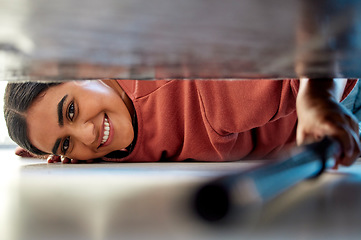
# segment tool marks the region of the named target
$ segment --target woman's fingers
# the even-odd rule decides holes
[[[338,163],[345,166],[349,166],[353,164],[360,155],[361,151],[360,141],[358,135],[352,129],[347,136],[344,135],[338,139],[342,147],[343,151],[343,153],[338,160]]]
[[[77,161],[75,161],[72,159],[68,158],[64,156],[53,155],[49,155],[47,159],[47,162],[50,163],[54,163],[61,162],[65,164],[70,163],[77,163]]]
[[[340,163],[340,165],[349,166],[353,164],[360,155],[361,151],[360,140],[358,136],[358,125],[356,130],[354,130],[352,124],[340,124],[330,123],[325,125],[324,136],[329,136],[333,138],[339,142],[341,146],[341,152],[337,157],[336,168]]]
[[[361,146],[358,131],[358,124],[352,117],[342,120],[334,121],[331,120],[327,121],[322,121],[317,123],[313,121],[312,124],[299,124],[297,131],[296,140],[298,145],[306,144],[317,141],[321,140],[323,137],[328,136],[337,140],[340,144],[342,152],[337,156],[336,155],[337,162],[335,167],[340,164],[341,165],[348,166],[352,165],[361,154]]]
[[[87,160],[83,160],[71,159],[67,157],[63,156],[49,155],[48,159],[47,157],[47,162],[50,163],[62,162],[64,164],[71,164],[88,163],[92,163],[97,162],[93,159]]]
[[[74,164],[78,164],[80,162],[78,160],[74,159],[70,159],[70,163]]]
[[[48,164],[49,163],[53,163],[60,162],[61,161],[61,157],[56,155],[49,155],[47,159]]]
[[[48,164],[49,163],[53,163],[62,162],[64,164],[72,164],[89,163],[93,163],[98,161],[95,159],[83,160],[71,159],[67,157],[63,156],[51,155],[49,155],[47,159]]]

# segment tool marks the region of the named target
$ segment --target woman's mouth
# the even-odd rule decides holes
[[[107,115],[105,114],[103,123],[102,127],[103,127],[100,137],[101,137],[101,141],[99,146],[98,147],[98,148],[104,146],[108,145],[111,141],[112,135],[111,124],[109,119]]]
[[[106,116],[105,117],[104,124],[104,128],[103,137],[101,143],[102,144],[103,144],[108,140],[109,136],[110,129],[108,120]]]

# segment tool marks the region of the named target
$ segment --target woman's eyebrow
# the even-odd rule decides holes
[[[57,106],[58,122],[58,124],[61,128],[64,124],[63,119],[63,106],[65,101],[68,96],[67,93],[59,102]],[[52,152],[55,156],[57,151],[57,150],[60,144],[61,140],[62,139],[58,138],[55,143],[52,149]]]
[[[63,106],[64,102],[68,96],[67,93],[60,101],[57,106],[58,120],[58,124],[61,128],[63,125]]]
[[[57,155],[57,150],[61,141],[61,140],[59,137],[56,141],[52,150],[52,153],[55,155]]]

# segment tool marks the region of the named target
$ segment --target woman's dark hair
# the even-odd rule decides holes
[[[45,91],[51,87],[61,84],[61,82],[51,82],[47,83],[43,82],[16,82],[12,83],[8,83],[5,90],[4,99],[4,115],[10,138],[15,142],[21,147],[29,151],[34,154],[39,155],[44,155],[49,154],[42,151],[32,145],[28,137],[27,132],[26,113],[36,97],[41,93]]]

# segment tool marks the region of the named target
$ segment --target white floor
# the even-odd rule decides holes
[[[0,240],[85,239],[213,239],[359,239],[361,232],[359,225],[361,218],[361,166],[359,162],[350,168],[343,168],[338,171],[330,171],[316,180],[305,181],[297,185],[271,202],[263,206],[256,218],[251,220],[246,226],[237,221],[232,224],[222,225],[210,225],[203,222],[194,214],[190,204],[194,191],[203,183],[221,174],[248,168],[259,163],[140,163],[134,164],[120,163],[84,164],[79,165],[49,164],[37,159],[21,159],[13,154],[13,149],[0,149],[2,161],[0,188]]]

